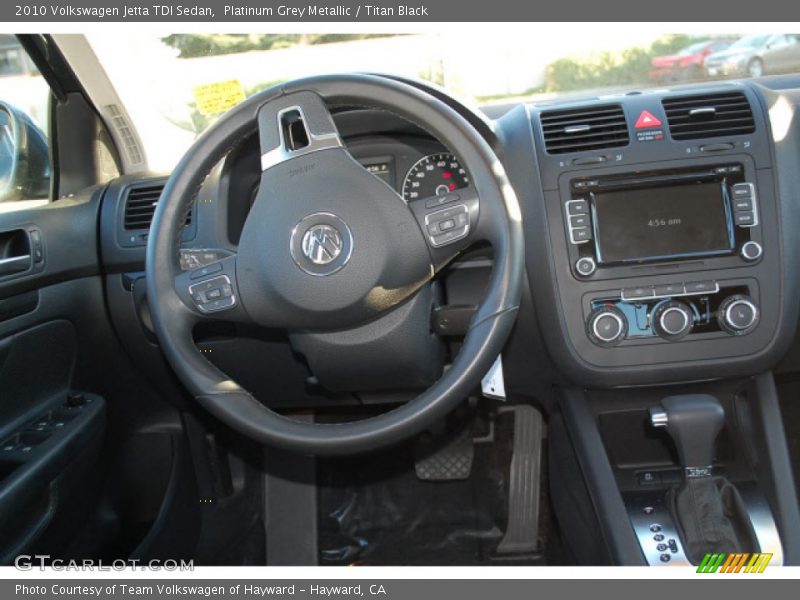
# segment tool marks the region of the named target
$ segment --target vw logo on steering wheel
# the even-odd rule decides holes
[[[345,266],[350,258],[353,245],[352,233],[346,223],[336,215],[321,212],[309,215],[303,218],[293,229],[290,242],[290,249],[291,255],[298,267],[311,275],[320,276],[331,275]]]
[[[302,250],[304,255],[313,263],[317,265],[325,265],[335,260],[341,253],[343,244],[341,235],[337,229],[325,224],[321,224],[313,226],[306,231],[302,240]]]

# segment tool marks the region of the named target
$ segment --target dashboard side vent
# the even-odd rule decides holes
[[[755,132],[755,124],[751,106],[746,96],[741,92],[727,92],[712,94],[663,98],[662,104],[666,114],[672,138],[676,140],[687,140],[712,137],[748,134]]]
[[[124,220],[124,230],[148,230],[150,226],[159,199],[165,184],[156,184],[153,185],[131,188],[128,192],[125,203]],[[187,216],[185,226],[191,225],[192,215],[191,210]]]
[[[622,107],[618,105],[593,106],[584,108],[546,111],[539,114],[547,151],[552,154],[568,153],[624,146],[629,143],[628,127]]]

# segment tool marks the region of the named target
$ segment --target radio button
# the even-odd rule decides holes
[[[734,295],[724,300],[720,305],[718,309],[718,322],[721,328],[728,333],[734,335],[742,335],[748,333],[757,325],[759,318],[759,311],[753,299],[745,295]]]
[[[690,308],[687,304],[677,301],[669,301],[660,305],[655,311],[653,317],[653,327],[656,333],[661,337],[668,340],[675,341],[684,337],[690,333],[694,324],[694,317]]]
[[[739,183],[732,186],[732,191],[734,198],[738,199],[741,198],[754,198],[755,194],[754,185],[751,183]]]
[[[590,316],[587,329],[590,339],[596,344],[603,346],[612,346],[617,344],[623,340],[627,333],[627,321],[624,314],[620,310],[615,307],[605,307],[595,310]]]
[[[733,204],[735,212],[748,211],[753,211],[753,199],[750,197],[735,198]]]
[[[751,240],[742,245],[740,252],[740,256],[745,260],[749,262],[753,262],[759,259],[763,253],[763,250],[760,244]]]
[[[578,275],[582,277],[588,277],[592,275],[596,270],[596,264],[593,258],[589,257],[581,257],[576,261],[575,266],[575,270]]]
[[[753,211],[744,211],[742,212],[735,212],[735,222],[737,226],[744,227],[752,226],[755,222],[755,217]]]
[[[714,281],[699,281],[697,282],[689,282],[685,284],[685,289],[687,294],[717,293],[718,289],[718,284]]]
[[[592,233],[589,227],[579,227],[571,230],[572,243],[579,243],[591,240],[592,238]]]
[[[587,214],[579,214],[581,215],[570,216],[570,226],[574,228],[583,227],[588,227],[589,223],[589,218]]]
[[[654,288],[656,297],[664,297],[677,296],[685,294],[685,288],[683,283],[670,283],[666,284],[658,285]]]
[[[641,286],[643,287],[626,288],[622,290],[622,300],[635,300],[646,299],[655,297],[654,287],[650,286]]]
[[[586,200],[582,200],[578,199],[567,202],[568,212],[571,215],[588,214],[588,203]]]

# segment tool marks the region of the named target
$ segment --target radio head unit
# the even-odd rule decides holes
[[[593,276],[598,268],[624,267],[669,261],[694,260],[739,255],[748,262],[760,258],[760,246],[751,241],[750,229],[758,225],[758,213],[755,186],[745,181],[742,164],[731,164],[692,169],[630,174],[616,174],[598,178],[573,180],[570,187],[571,199],[565,204],[565,214],[575,274],[582,278]]]
[[[687,257],[728,254],[734,251],[734,230],[727,186],[718,181],[711,181],[633,189],[612,189],[589,194],[594,227],[597,264],[640,262],[656,260],[669,260]]]

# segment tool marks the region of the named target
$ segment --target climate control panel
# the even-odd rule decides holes
[[[756,294],[746,283],[707,281],[697,281],[633,287],[590,298],[586,329],[589,339],[596,345],[603,347],[617,346],[621,344],[660,341],[676,342],[710,336],[739,336],[748,334],[757,327],[760,315]]]

